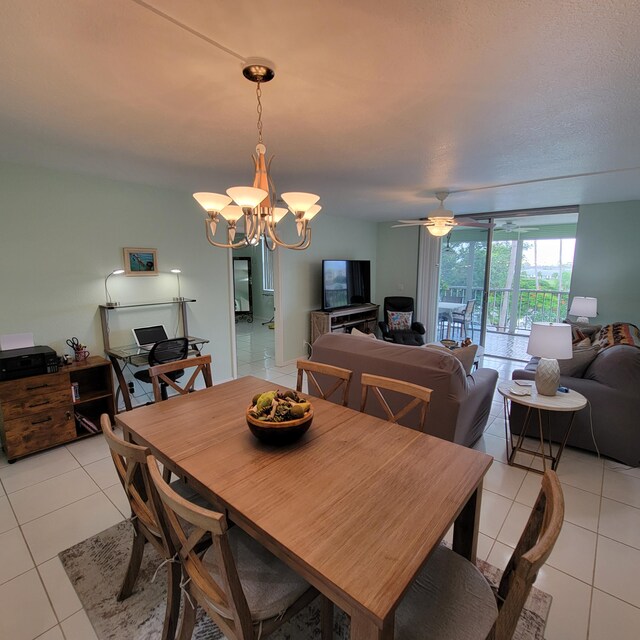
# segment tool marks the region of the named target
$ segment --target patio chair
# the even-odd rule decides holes
[[[472,341],[474,337],[473,312],[475,304],[475,300],[472,299],[466,302],[466,306],[463,312],[452,312],[451,317],[451,325],[452,329],[459,328],[460,337],[462,338],[464,332],[464,338],[467,338],[467,329],[469,326],[471,332]]]
[[[524,530],[495,592],[476,566],[460,555],[442,545],[436,548],[396,610],[395,623],[395,639],[416,638],[470,640],[510,640],[513,636],[523,607],[539,571],[551,553],[561,530],[564,514],[564,501],[560,483],[555,472],[548,471],[543,475],[541,490]]]

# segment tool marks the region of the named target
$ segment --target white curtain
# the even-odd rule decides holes
[[[436,337],[437,317],[437,309],[439,293],[439,273],[441,249],[441,238],[433,236],[428,232],[426,227],[422,226],[420,232],[418,262],[417,305],[416,303],[418,321],[422,322],[425,326],[426,330],[425,342],[434,342]]]

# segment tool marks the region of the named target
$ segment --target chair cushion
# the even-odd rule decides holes
[[[238,574],[253,620],[257,621],[269,619],[283,613],[311,587],[307,582],[237,526],[230,529],[227,534],[236,565]],[[205,554],[203,558],[204,565],[218,583],[222,585],[214,548],[212,546]]]
[[[485,640],[497,617],[498,610],[491,587],[476,567],[460,555],[441,545],[434,552],[411,586],[396,610],[395,625],[395,639],[402,640]]]
[[[410,330],[412,321],[413,313],[411,312],[391,311],[387,311],[389,329],[392,331]]]

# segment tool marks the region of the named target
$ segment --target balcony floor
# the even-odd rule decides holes
[[[499,332],[489,329],[487,332],[485,344],[485,355],[500,358],[528,362],[531,356],[526,353],[528,342],[528,333],[515,335]],[[472,337],[470,330],[467,335],[472,338],[474,342],[478,341],[480,332],[478,327],[475,327]],[[456,332],[451,335],[451,339],[460,340],[460,335]],[[438,335],[438,339],[447,336],[442,336]]]

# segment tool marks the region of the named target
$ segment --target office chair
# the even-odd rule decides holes
[[[187,358],[189,343],[187,338],[174,338],[157,342],[150,350],[148,359],[149,367]],[[134,372],[134,377],[140,381],[150,385],[153,383],[148,369]],[[182,369],[166,374],[171,380],[176,381],[185,373]],[[161,396],[162,400],[167,400],[167,384],[161,381]]]

